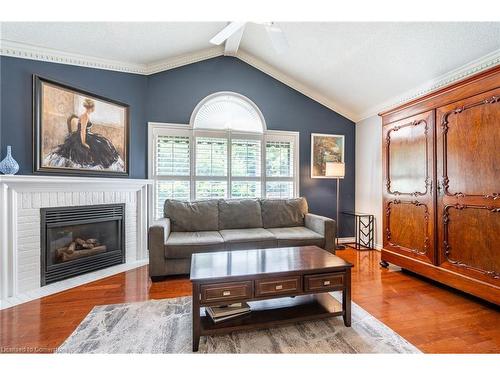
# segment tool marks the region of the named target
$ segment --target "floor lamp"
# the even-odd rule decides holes
[[[335,162],[326,162],[326,166],[325,175],[326,177],[337,178],[337,194],[336,198],[337,202],[336,209],[336,224],[337,228],[336,239],[336,249],[345,249],[345,246],[339,244],[339,210],[340,188],[340,179],[345,177],[345,163]]]

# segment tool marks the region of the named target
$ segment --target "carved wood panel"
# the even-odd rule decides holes
[[[500,178],[499,174],[500,162],[500,88],[471,98],[442,107],[437,110],[437,117],[440,124],[438,131],[438,143],[440,175],[440,188],[446,196],[455,197],[476,196],[491,199],[500,199]]]
[[[386,169],[387,173],[386,184],[387,193],[394,195],[424,196],[428,193],[431,182],[431,178],[428,165],[429,153],[429,123],[424,119],[410,121],[396,124],[388,128],[385,139],[386,145],[385,149],[386,157]]]
[[[403,201],[399,199],[395,199],[387,202],[385,209],[386,222],[385,237],[386,248],[412,256],[428,262],[433,262],[432,241],[430,228],[431,224],[430,210],[427,205],[416,200],[412,201]]]
[[[500,207],[455,204],[445,206],[443,210],[442,223],[443,240],[442,249],[442,261],[452,268],[456,268],[465,273],[471,274],[476,277],[481,276],[487,281],[500,285],[500,258],[498,248],[500,237]]]
[[[436,116],[439,124],[437,128],[437,174],[439,179],[437,203],[438,211],[438,258],[441,266],[493,284],[500,285],[500,253],[498,249],[500,237],[500,88],[437,108]]]
[[[434,151],[434,112],[431,111],[392,123],[384,125],[383,132],[383,156],[385,185],[384,190],[384,248],[431,263],[435,263],[434,214],[433,183],[434,173],[433,155]]]

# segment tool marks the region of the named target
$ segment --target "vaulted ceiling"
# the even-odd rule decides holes
[[[455,71],[457,77],[471,70],[500,63],[500,23],[338,23],[276,22],[285,34],[290,47],[285,53],[276,54],[261,24],[247,24],[237,56],[245,60],[259,61],[280,76],[285,83],[294,82],[291,86],[303,90],[313,98],[317,97],[334,109],[356,121],[373,114],[386,107],[424,92],[454,78],[447,73]],[[97,58],[136,66],[139,72],[142,67],[161,66],[162,62],[185,56],[184,63],[189,61],[189,55],[201,51],[212,51],[206,57],[223,53],[223,48],[216,49],[208,41],[228,23],[221,22],[111,23],[37,23],[23,22],[19,23],[2,23],[0,37],[4,46],[28,46],[33,49],[42,48],[92,58]],[[2,54],[6,54],[6,47],[2,47]]]

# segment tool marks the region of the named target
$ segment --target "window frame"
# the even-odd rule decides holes
[[[299,165],[300,151],[299,147],[300,137],[300,132],[290,131],[266,130],[260,133],[225,130],[215,130],[195,129],[189,124],[170,123],[148,122],[148,178],[154,182],[150,185],[149,202],[150,222],[154,222],[156,218],[156,186],[158,180],[177,181],[190,181],[190,201],[196,200],[196,181],[225,180],[226,184],[227,199],[231,199],[231,187],[233,181],[260,181],[261,187],[261,198],[266,198],[266,183],[272,181],[287,181],[293,183],[293,197],[300,197],[300,170]],[[189,136],[190,152],[190,176],[156,176],[156,140],[159,135],[170,136]],[[196,136],[204,136],[224,138],[227,140],[227,176],[196,176]],[[259,139],[261,143],[261,155],[260,176],[256,177],[232,176],[231,160],[232,152],[231,145],[232,139]],[[266,175],[266,145],[268,141],[293,142],[293,177],[272,177]]]

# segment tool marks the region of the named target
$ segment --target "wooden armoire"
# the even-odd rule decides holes
[[[493,68],[391,110],[381,113],[383,126],[383,234],[382,265],[394,264],[460,290],[500,305],[500,66]]]

